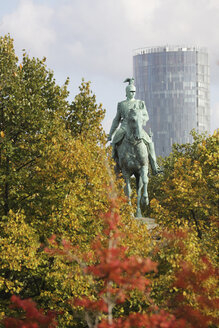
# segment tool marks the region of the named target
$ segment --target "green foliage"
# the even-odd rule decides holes
[[[191,327],[210,327],[209,324],[218,324],[218,290],[217,281],[218,271],[211,255],[204,250],[199,238],[194,233],[192,230],[179,228],[162,234],[162,238],[157,248],[156,253],[153,258],[159,262],[158,275],[154,277],[152,291],[151,295],[158,305],[158,306],[168,310],[177,317],[185,318],[191,325]]]
[[[62,88],[57,85],[52,72],[46,68],[45,60],[31,59],[24,53],[22,62],[19,66],[13,47],[13,40],[8,36],[0,38],[0,72],[1,76],[0,89],[0,221],[1,228],[0,241],[0,295],[0,317],[11,312],[7,305],[12,294],[19,294],[21,298],[33,298],[42,308],[62,310],[63,314],[60,326],[79,325],[73,311],[66,301],[73,296],[91,293],[88,282],[81,274],[77,265],[72,266],[58,258],[50,259],[43,251],[43,247],[54,232],[58,238],[67,238],[83,252],[90,250],[90,241],[103,230],[103,225],[100,213],[106,212],[109,206],[108,186],[114,183],[112,168],[105,146],[106,138],[100,123],[105,115],[101,105],[96,105],[95,98],[90,89],[90,83],[82,82],[79,93],[71,104],[68,103],[68,79]],[[122,218],[125,222],[124,231],[130,232],[138,229],[138,233],[133,239],[127,234],[126,241],[132,248],[132,254],[147,254],[149,250],[149,241],[142,243],[147,230],[145,226],[139,227],[130,219],[131,207],[126,203],[121,206]],[[114,187],[116,192],[121,193],[121,185],[119,181]]]
[[[212,136],[198,135],[193,132],[194,144],[176,145],[173,147],[173,151],[168,158],[163,159],[164,175],[156,178],[156,186],[152,192],[150,192],[156,197],[151,201],[152,215],[156,216],[159,223],[168,227],[177,227],[187,225],[195,231],[196,231],[200,239],[206,238],[210,234],[215,241],[216,218],[218,214],[218,200],[219,182],[218,177],[219,155],[218,132],[215,132]]]
[[[101,142],[105,142],[105,134],[101,125],[101,123],[105,115],[105,110],[102,109],[102,104],[96,105],[96,96],[92,92],[90,88],[90,82],[86,82],[82,79],[82,83],[79,88],[80,92],[75,98],[71,104],[67,113],[66,122],[67,128],[71,130],[71,132],[74,137],[83,136],[87,139],[95,140]]]
[[[83,293],[77,298],[72,300],[72,307],[76,306],[82,321],[85,321],[90,328],[100,327],[104,328],[111,327],[160,327],[185,327],[184,320],[178,320],[164,311],[159,311],[149,296],[149,284],[150,286],[149,272],[153,271],[157,272],[157,265],[148,258],[144,258],[134,255],[128,255],[128,248],[121,245],[121,242],[124,236],[120,231],[122,224],[118,206],[117,199],[111,198],[111,207],[108,212],[102,215],[103,220],[105,224],[105,229],[91,244],[91,249],[88,254],[83,254],[69,242],[62,240],[61,249],[54,236],[50,241],[51,245],[46,250],[51,256],[58,255],[65,261],[78,263],[81,270],[86,278],[90,283],[90,287],[93,290],[91,295]],[[135,311],[131,301],[136,301],[140,304],[146,306],[137,307]],[[137,300],[132,296],[136,293],[138,297]]]
[[[109,184],[108,173],[105,151],[99,145],[101,134],[103,140],[104,135],[100,127],[89,126],[92,117],[94,121],[99,116],[98,125],[104,113],[95,103],[95,96],[91,96],[89,84],[83,82],[80,88],[81,95],[76,96],[77,108],[85,106],[84,112],[90,119],[86,118],[86,123],[93,138],[81,139],[74,139],[66,126],[68,122],[67,118],[72,109],[67,100],[68,93],[67,89],[68,79],[63,87],[59,87],[56,83],[52,72],[46,68],[45,60],[31,59],[24,53],[22,62],[19,66],[13,47],[13,40],[8,36],[0,38],[0,71],[1,75],[0,90],[0,193],[1,241],[0,245],[1,257],[1,291],[2,299],[1,308],[5,309],[5,304],[13,293],[18,293],[23,297],[43,298],[46,293],[49,295],[55,291],[61,279],[63,283],[64,276],[51,280],[50,275],[58,267],[48,259],[42,251],[40,243],[45,241],[55,232],[61,236],[69,236],[71,240],[85,248],[88,240],[100,230],[101,226],[95,217],[96,213],[104,209],[107,205],[105,194],[103,186]],[[90,234],[86,233],[89,226]],[[77,128],[71,125],[73,131]]]
[[[218,137],[218,133],[216,130],[212,136],[198,135],[193,131],[193,136],[194,140],[193,144],[174,145],[172,153],[166,158],[162,160],[162,166],[164,169],[164,174],[153,178],[150,193],[154,197],[151,201],[151,209],[150,215],[155,218],[159,226],[156,232],[160,237],[154,259],[159,262],[159,273],[156,279],[154,279],[153,296],[161,306],[171,307],[176,301],[175,297],[179,294],[184,297],[183,305],[191,305],[194,311],[201,310],[200,315],[209,316],[209,308],[198,301],[202,293],[201,290],[202,282],[199,280],[200,291],[187,285],[188,293],[177,286],[176,277],[185,265],[190,268],[190,273],[192,272],[198,277],[198,272],[203,269],[203,264],[202,259],[204,255],[208,260],[209,266],[213,268],[211,273],[204,283],[208,287],[202,291],[206,304],[211,302],[217,295],[216,283],[214,279],[214,269],[217,264],[218,244],[218,228],[217,224],[218,210],[218,190],[219,186],[218,173],[219,154]],[[216,316],[212,314],[215,310],[212,304],[212,311],[211,315]],[[164,235],[165,228],[169,233]]]
[[[46,68],[45,60],[31,59],[24,53],[22,62],[19,66],[13,47],[13,40],[8,36],[0,38],[0,227],[0,318],[11,313],[8,305],[11,294],[18,294],[23,298],[33,298],[42,308],[63,311],[59,323],[60,327],[84,327],[84,320],[76,316],[76,310],[68,301],[81,295],[92,297],[92,281],[82,274],[80,266],[77,262],[65,261],[59,256],[48,257],[43,250],[52,234],[56,234],[58,240],[67,239],[77,248],[80,256],[91,252],[91,242],[98,236],[102,236],[104,241],[102,213],[107,213],[110,207],[109,187],[113,185],[114,197],[123,196],[121,180],[115,181],[112,171],[112,163],[105,147],[106,138],[101,123],[105,113],[101,105],[97,105],[95,96],[90,89],[90,83],[82,81],[78,94],[72,103],[68,103],[68,79],[62,88],[57,85],[52,72]],[[160,225],[155,234],[160,234],[161,239],[157,246],[157,251],[152,252],[153,243],[145,225],[133,219],[131,207],[119,198],[119,205],[122,224],[119,231],[123,233],[121,244],[127,248],[127,256],[146,257],[153,254],[154,258],[158,263],[158,273],[153,278],[152,296],[161,307],[169,307],[163,300],[173,301],[178,288],[176,276],[182,268],[183,260],[192,265],[192,270],[196,273],[200,267],[200,259],[204,253],[213,268],[215,264],[217,249],[217,230],[216,221],[218,201],[218,132],[210,137],[194,135],[194,144],[175,145],[172,154],[161,162],[165,174],[151,178],[150,189],[151,200],[150,216],[155,218]],[[123,307],[115,307],[116,317],[130,310],[141,309],[143,305],[137,292],[133,292]],[[166,227],[179,238],[180,242],[163,236],[161,232]],[[195,292],[192,288],[185,302],[190,302]],[[210,277],[206,281],[207,285],[214,286],[214,280]],[[185,228],[187,232],[186,237],[180,237]],[[208,289],[213,298],[212,288]]]
[[[0,129],[1,133],[0,148],[0,196],[1,200],[0,209],[0,215],[7,215],[10,209],[16,210],[29,207],[30,202],[36,197],[38,181],[35,179],[36,171],[36,162],[45,152],[45,141],[49,142],[52,135],[57,128],[57,118],[61,116],[66,111],[68,104],[66,99],[68,94],[67,89],[67,80],[63,88],[61,88],[55,84],[53,73],[47,70],[45,64],[45,59],[41,60],[35,58],[31,59],[24,53],[22,64],[17,65],[17,58],[14,53],[13,43],[9,36],[0,39],[0,70],[1,74],[0,91]]]

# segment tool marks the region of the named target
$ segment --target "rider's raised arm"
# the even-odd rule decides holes
[[[112,123],[112,125],[108,136],[108,140],[111,140],[112,138],[112,136],[115,131],[119,125],[121,121],[121,113],[119,104],[118,103],[117,109],[117,113]]]

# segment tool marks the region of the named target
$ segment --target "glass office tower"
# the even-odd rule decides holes
[[[157,155],[166,156],[171,152],[171,147],[173,143],[180,143],[192,142],[192,138],[189,133],[194,128],[198,132],[210,131],[210,112],[209,89],[209,69],[208,54],[205,48],[172,46],[163,46],[165,47],[148,48],[138,49],[134,51],[133,62],[134,74],[136,89],[136,98],[145,101],[149,116],[149,121],[146,128],[147,131],[152,130]]]

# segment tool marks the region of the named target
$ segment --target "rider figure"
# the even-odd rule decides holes
[[[116,132],[113,139],[112,144],[112,156],[116,162],[118,167],[118,162],[117,145],[121,142],[124,137],[126,132],[127,122],[127,116],[130,109],[134,108],[138,110],[142,110],[144,119],[143,127],[149,119],[148,113],[145,105],[144,101],[135,99],[135,95],[136,89],[134,85],[134,78],[128,78],[123,82],[129,82],[126,88],[126,100],[119,102],[117,108],[117,113],[113,121],[108,137],[108,141],[112,141],[112,135]],[[144,129],[144,137],[143,139],[148,149],[149,159],[153,174],[156,174],[160,172],[160,169],[156,161],[156,157],[154,148],[154,144],[151,138]],[[120,123],[120,126],[118,130],[116,131],[118,127]]]

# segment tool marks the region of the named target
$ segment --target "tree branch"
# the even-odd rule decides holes
[[[200,229],[199,228],[198,222],[195,216],[194,210],[191,210],[193,220],[194,220],[196,227],[198,235],[199,238],[202,239],[202,233]]]

